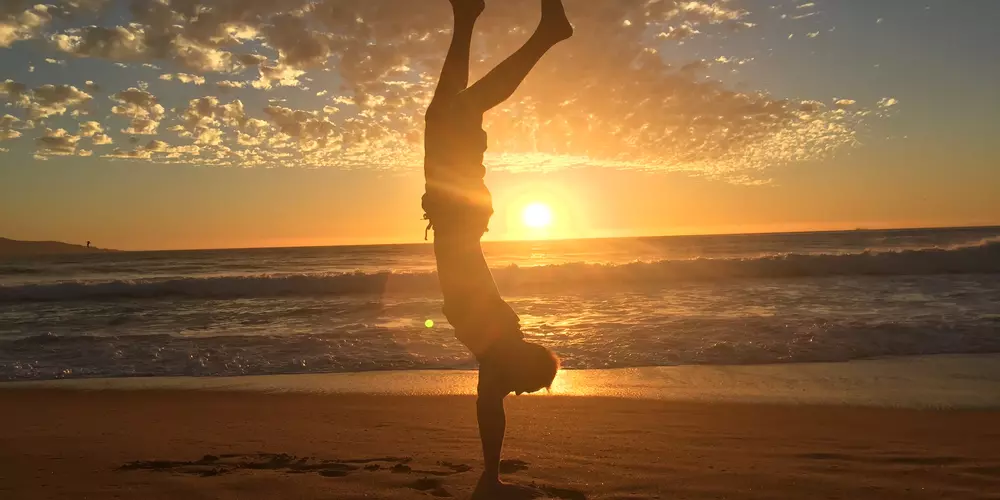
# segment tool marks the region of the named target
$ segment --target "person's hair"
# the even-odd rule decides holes
[[[529,393],[551,388],[556,375],[560,367],[560,361],[557,355],[547,348],[539,344],[527,342],[520,342],[518,348],[511,354],[514,359],[508,360],[510,380],[519,391]]]

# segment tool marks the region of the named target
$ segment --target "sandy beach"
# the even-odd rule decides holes
[[[0,498],[33,500],[47,498],[187,499],[358,498],[415,499],[434,497],[470,498],[481,467],[472,396],[408,396],[238,390],[147,389],[89,390],[68,385],[58,388],[11,384],[0,393]],[[935,410],[834,405],[709,402],[589,396],[571,397],[556,395],[509,398],[509,432],[504,464],[509,482],[534,486],[548,498],[581,499],[762,499],[766,498],[923,499],[996,499],[1000,490],[1000,412],[987,409]]]

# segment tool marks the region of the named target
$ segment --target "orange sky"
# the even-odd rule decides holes
[[[1000,43],[990,12],[1000,15],[1000,2],[967,9],[945,0],[872,2],[733,0],[715,8],[708,2],[668,2],[565,0],[579,35],[547,57],[510,103],[486,117],[492,153],[486,160],[497,213],[487,239],[560,238],[1000,224],[1000,159],[994,131],[1000,120],[1000,63],[990,49]],[[306,11],[253,3],[254,13],[226,13],[197,26],[185,20],[182,33],[166,32],[156,16],[185,17],[181,12],[132,12],[131,24],[116,27],[119,0],[86,3],[106,10],[64,12],[59,23],[45,9],[0,13],[7,35],[0,36],[0,63],[6,70],[0,93],[0,236],[28,240],[58,240],[124,249],[172,249],[416,242],[424,237],[419,205],[424,183],[420,169],[422,113],[448,42],[446,1],[420,7],[408,0],[374,0],[356,5],[364,26],[333,8],[340,0],[288,0]],[[537,16],[535,0],[490,3],[477,35],[475,73],[480,74],[519,44]],[[554,223],[543,230],[526,228],[520,215],[531,202],[548,204]],[[330,42],[348,34],[355,45]],[[87,28],[94,19],[110,30]],[[261,25],[238,24],[252,17]],[[104,44],[84,43],[105,36]]]
[[[4,234],[25,239],[61,239],[123,249],[166,249],[420,242],[424,234],[419,202],[423,186],[418,174],[389,174],[378,176],[332,170],[229,169],[122,164],[75,168],[52,161],[38,167],[41,181],[21,184],[19,191],[4,199],[0,222]],[[788,168],[768,186],[744,186],[684,175],[623,172],[594,168],[553,173],[489,174],[497,211],[488,239],[515,239],[527,237],[587,237],[873,228],[1000,224],[1000,201],[996,195],[1000,174],[983,160],[973,176],[958,176],[942,169],[918,177],[912,176],[913,162],[924,155],[916,148],[891,160],[859,153],[850,165]],[[530,231],[521,222],[521,211],[527,202],[548,202],[556,216],[548,235]],[[45,189],[62,193],[57,205],[36,194]],[[121,192],[110,179],[137,187],[135,191]],[[93,183],[91,188],[79,189],[83,182]],[[343,185],[354,186],[349,191],[335,188]]]

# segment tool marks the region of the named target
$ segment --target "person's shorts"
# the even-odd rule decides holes
[[[490,220],[493,214],[492,197],[484,184],[468,189],[476,193],[474,197],[482,200],[482,204],[474,204],[446,196],[439,192],[427,192],[422,199],[422,206],[426,219],[430,222],[428,229],[433,228],[436,235],[448,237],[474,237],[478,240],[488,229]]]

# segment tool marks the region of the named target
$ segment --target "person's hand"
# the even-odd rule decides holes
[[[454,11],[457,17],[477,17],[482,14],[485,9],[485,0],[450,0]]]

